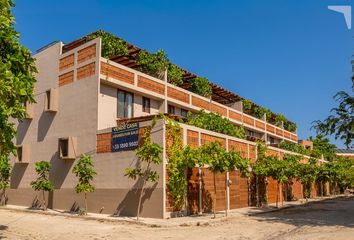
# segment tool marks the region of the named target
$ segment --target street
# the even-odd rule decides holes
[[[87,220],[80,218],[70,218],[62,216],[53,216],[0,209],[0,239],[97,239],[210,239],[312,239],[310,240],[319,239],[354,239],[354,198],[338,198],[336,199],[330,199],[320,202],[314,202],[308,205],[295,207],[249,217],[245,216],[232,217],[216,222],[211,221],[210,224],[199,226],[189,226],[151,227],[139,225],[132,223],[120,223],[91,220]]]

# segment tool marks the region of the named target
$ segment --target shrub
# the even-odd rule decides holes
[[[192,80],[191,79],[191,84],[190,91],[202,96],[207,97],[211,96],[212,92],[212,89],[207,78],[203,77],[198,77]]]
[[[90,40],[100,37],[101,37],[102,47],[101,53],[102,57],[108,58],[109,59],[115,56],[124,56],[128,55],[129,51],[126,43],[122,40],[118,38],[114,35],[101,30],[98,31],[93,33],[87,36],[87,39]]]

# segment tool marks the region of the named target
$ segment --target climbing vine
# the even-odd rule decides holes
[[[190,167],[194,167],[192,163],[188,161],[188,154],[189,149],[185,149],[183,145],[182,132],[182,128],[178,123],[171,119],[165,117],[166,125],[166,153],[168,160],[167,168],[168,174],[168,180],[167,184],[168,188],[168,192],[171,204],[174,208],[178,210],[182,209],[185,203],[185,198],[187,186],[187,169]]]

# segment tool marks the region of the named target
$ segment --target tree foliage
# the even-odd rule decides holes
[[[153,165],[160,165],[162,162],[162,147],[158,144],[152,142],[151,137],[151,133],[152,129],[156,123],[156,119],[154,119],[151,126],[147,127],[142,137],[142,145],[136,150],[136,154],[139,160],[138,165],[134,168],[125,168],[125,176],[134,180],[138,179],[142,181],[139,197],[138,205],[137,210],[137,220],[139,220],[139,216],[140,212],[142,195],[146,182],[156,182],[159,180],[159,176],[157,172],[151,169]]]
[[[6,201],[6,190],[9,186],[10,181],[11,171],[12,168],[9,162],[8,156],[6,155],[1,155],[0,158],[0,189],[2,190],[2,194],[1,205],[5,205]]]
[[[53,191],[54,186],[52,182],[52,181],[49,180],[49,173],[51,168],[51,164],[45,161],[35,162],[35,170],[38,176],[36,180],[32,181],[31,184],[32,188],[36,191],[42,191],[43,195],[43,202],[42,204],[45,211],[47,207],[46,208],[45,197],[44,192],[48,192]]]
[[[34,103],[33,91],[35,80],[34,74],[37,72],[33,59],[29,50],[20,44],[19,39],[19,33],[15,31],[14,26],[15,21],[10,8],[15,6],[12,0],[1,0],[0,5],[0,86],[0,155],[12,153],[15,154],[15,148],[12,141],[16,135],[16,130],[13,124],[9,122],[9,118],[20,119],[24,119],[26,115],[24,103]]]
[[[87,202],[87,193],[96,191],[94,186],[93,186],[91,182],[92,182],[95,175],[97,174],[94,168],[92,157],[88,155],[83,154],[75,165],[73,169],[73,173],[75,174],[78,179],[78,182],[75,188],[76,193],[84,193],[85,209],[85,213],[89,212],[88,211]]]
[[[76,164],[73,169],[73,173],[78,177],[78,182],[76,186],[75,187],[76,192],[79,193],[85,192],[83,193],[93,192],[95,191],[95,187],[91,183],[95,175],[97,174],[94,168],[92,157],[88,155],[83,154],[80,158]]]
[[[339,103],[339,105],[331,110],[332,114],[322,121],[318,120],[314,122],[314,127],[319,134],[328,135],[334,135],[336,139],[342,140],[347,147],[353,147],[354,145],[354,95],[350,95],[350,94],[343,91],[339,91],[334,97],[335,101]]]
[[[279,144],[279,148],[293,152],[306,155],[309,156],[311,155],[311,150],[307,149],[302,145],[297,143],[295,143],[288,141],[283,141]]]
[[[313,142],[313,149],[311,153],[311,156],[315,158],[323,158],[328,161],[332,161],[337,158],[336,151],[336,146],[333,144],[331,144],[329,139],[324,137],[323,135],[318,135],[314,138],[310,137],[309,140]]]
[[[219,114],[214,113],[210,112],[209,113],[202,109],[198,113],[193,116],[189,114],[188,116],[188,120],[187,124],[191,125],[208,130],[224,134],[235,137],[244,139],[245,137],[245,133],[243,127],[238,127],[233,124],[229,119],[223,117]]]
[[[35,165],[35,170],[38,175],[37,179],[31,182],[31,185],[34,190],[39,191],[43,190],[44,191],[52,191],[54,187],[53,183],[49,180],[49,174],[51,166],[50,162],[42,161],[40,162],[36,162]]]

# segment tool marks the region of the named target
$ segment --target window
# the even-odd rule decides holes
[[[17,146],[16,148],[17,156],[17,160],[15,160],[19,163],[27,163],[29,162],[30,152],[29,145],[27,144],[22,144],[24,145]]]
[[[23,150],[22,146],[18,146],[20,147],[17,147],[17,158],[19,162],[22,162],[22,154]]]
[[[46,110],[50,110],[51,106],[51,92],[52,91],[48,90],[46,92],[46,104],[45,108]]]
[[[143,106],[143,112],[150,113],[150,99],[145,97],[142,98]]]
[[[59,139],[59,155],[61,159],[75,159],[76,157],[76,138],[74,137],[65,137]]]
[[[47,90],[45,93],[45,103],[44,110],[46,111],[53,112],[57,112],[58,106],[58,89],[52,89],[54,88]]]
[[[26,102],[25,101],[24,106],[26,110],[26,117],[24,118],[29,119],[33,119],[34,111],[34,105],[30,103]]]
[[[275,139],[273,137],[269,137],[269,140],[270,144],[274,144],[275,143]]]
[[[120,118],[129,118],[133,117],[133,94],[131,93],[120,90],[118,90],[118,111],[117,117]]]
[[[181,109],[181,116],[187,118],[188,111],[184,109]]]
[[[60,139],[59,142],[60,156],[61,158],[65,158],[68,157],[68,148],[69,143],[68,139]]]
[[[168,113],[171,114],[175,114],[175,107],[170,105],[168,105]]]

